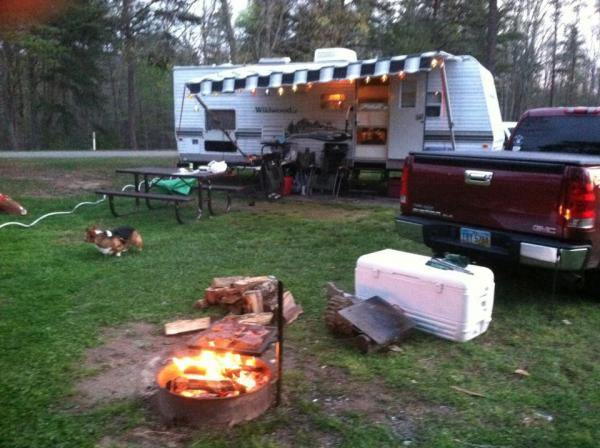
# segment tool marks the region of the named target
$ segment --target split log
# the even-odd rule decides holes
[[[209,307],[210,305],[206,299],[198,299],[194,305],[195,308],[201,309],[205,309]]]
[[[210,287],[205,289],[204,300],[210,305],[216,304],[218,303],[221,296],[220,292],[218,291],[221,289]]]
[[[295,302],[293,295],[290,291],[285,291],[283,297],[283,317],[285,322],[289,325],[299,317],[299,315],[303,313],[303,308]]]
[[[259,285],[255,289],[261,291],[262,296],[263,300],[263,305],[264,311],[275,311],[277,307],[278,284],[276,280],[270,278],[270,280]]]
[[[186,320],[180,320],[172,322],[165,324],[164,328],[166,336],[201,330],[204,330],[210,327],[210,317],[203,317],[198,319]]]
[[[263,299],[262,294],[260,290],[251,290],[244,292],[243,296],[244,302],[244,309],[246,313],[259,313],[263,312]]]
[[[222,320],[234,320],[242,324],[267,325],[272,322],[273,316],[273,312],[262,312],[260,313],[251,313],[239,315],[231,315],[227,316]]]
[[[243,300],[243,296],[241,294],[235,293],[236,294],[224,295],[220,298],[219,303],[227,305],[232,305]]]
[[[327,304],[325,315],[325,321],[327,326],[334,334],[348,336],[356,335],[357,333],[352,324],[342,317],[339,313],[340,310],[353,305],[358,301],[355,299],[341,295],[335,295],[330,297]]]
[[[273,277],[265,276],[259,276],[257,277],[247,277],[237,281],[233,283],[232,287],[236,289],[241,292],[244,292],[248,290],[253,289],[257,286],[270,281],[273,281]]]
[[[244,309],[243,302],[239,301],[235,303],[227,306],[229,313],[236,315],[243,315],[244,313]]]
[[[214,288],[221,288],[228,287],[232,286],[235,282],[239,281],[245,278],[246,277],[240,276],[230,276],[228,277],[217,277],[213,278],[211,285]]]
[[[338,287],[333,282],[329,282],[326,284],[327,296],[329,298],[336,296],[344,296],[348,295],[346,292]]]

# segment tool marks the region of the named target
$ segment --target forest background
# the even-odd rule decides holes
[[[1,0],[0,5],[0,150],[59,149],[90,149],[92,132],[96,133],[99,149],[158,149],[175,147],[173,110],[172,69],[174,65],[189,65],[256,62],[260,57],[289,56],[294,61],[311,61],[314,49],[324,47],[346,47],[356,50],[360,59],[435,50],[473,55],[494,74],[504,120],[515,120],[527,108],[558,105],[600,106],[600,0],[246,0]]]

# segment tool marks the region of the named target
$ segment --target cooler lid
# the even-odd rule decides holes
[[[454,270],[446,270],[426,265],[431,257],[390,249],[386,249],[380,251],[364,255],[358,258],[357,263],[357,268],[364,267],[394,274],[416,278],[425,281],[437,283],[442,283],[449,287],[464,289],[475,284],[486,283],[493,283],[494,279],[493,272],[488,268],[471,264],[464,268],[473,274],[472,275],[462,272]]]

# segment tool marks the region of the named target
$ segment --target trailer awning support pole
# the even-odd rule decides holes
[[[451,141],[452,149],[454,152],[456,149],[456,144],[454,130],[454,125],[452,117],[451,107],[449,95],[447,79],[447,75],[444,61],[442,61],[441,66],[441,74],[442,88],[443,98],[445,105],[446,112]]]

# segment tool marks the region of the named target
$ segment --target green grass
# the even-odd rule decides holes
[[[493,323],[485,335],[460,345],[417,332],[402,345],[404,352],[364,356],[328,334],[321,321],[325,303],[323,284],[333,280],[351,290],[356,257],[385,247],[427,253],[427,249],[405,240],[393,230],[393,208],[325,205],[285,202],[260,207],[260,213],[234,202],[234,212],[188,225],[176,226],[172,210],[144,211],[122,219],[111,218],[106,205],[79,209],[75,215],[50,218],[29,230],[11,227],[0,230],[0,447],[93,447],[104,435],[119,435],[148,418],[139,402],[120,402],[75,413],[68,405],[76,380],[87,373],[82,364],[85,350],[98,344],[101,329],[133,321],[165,322],[179,316],[198,314],[190,306],[214,276],[241,274],[272,274],[281,278],[305,309],[305,314],[289,329],[290,344],[315,352],[319,362],[340,368],[365,389],[374,379],[381,378],[388,393],[407,403],[407,408],[419,403],[424,411],[412,414],[416,430],[409,446],[436,447],[504,446],[509,447],[598,447],[600,406],[599,336],[600,301],[577,294],[560,292],[552,296],[550,275],[533,271],[498,271]],[[346,415],[329,415],[321,405],[301,396],[306,384],[301,371],[291,371],[285,394],[295,398],[285,406],[254,422],[223,432],[196,434],[190,447],[280,447],[276,434],[286,433],[295,446],[317,446],[329,436],[337,446],[360,447],[400,446],[403,442],[384,424],[372,423],[358,412]],[[40,186],[35,179],[37,173],[68,173],[84,170],[125,181],[112,175],[115,166],[132,165],[132,161],[115,160],[63,161],[11,161],[13,168],[31,173],[31,180],[0,180],[0,190],[22,201],[31,213],[26,223],[49,211],[70,209],[76,202],[92,198],[83,194],[59,199],[34,197]],[[126,222],[140,229],[147,249],[118,258],[104,258],[83,241],[83,228],[96,221],[108,227]],[[485,394],[485,398],[472,397],[452,390],[453,385]],[[524,378],[513,373],[516,368],[525,368],[532,376]],[[136,161],[139,166],[157,161]],[[0,223],[13,219],[2,215]]]

